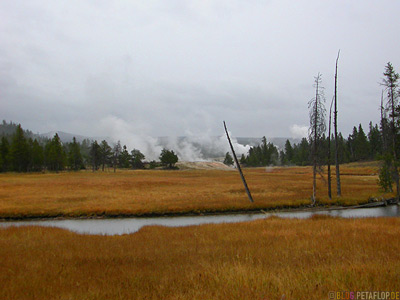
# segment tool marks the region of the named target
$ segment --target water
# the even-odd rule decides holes
[[[400,217],[400,207],[395,205],[385,207],[365,208],[336,210],[314,211],[279,212],[275,213],[249,214],[216,215],[210,216],[161,217],[153,218],[126,218],[104,219],[81,219],[59,220],[20,221],[0,222],[0,227],[19,226],[30,226],[34,225],[39,226],[64,228],[75,232],[84,234],[117,235],[133,233],[139,230],[141,227],[151,225],[159,225],[173,227],[196,225],[211,223],[232,223],[256,220],[266,218],[272,216],[277,216],[283,218],[298,218],[302,219],[311,217],[313,215],[327,215],[336,217],[351,218],[374,217]]]

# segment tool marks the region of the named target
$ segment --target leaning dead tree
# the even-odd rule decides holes
[[[315,83],[314,85],[316,89],[315,97],[309,101],[308,106],[310,110],[309,115],[310,119],[309,138],[311,146],[311,150],[313,165],[313,192],[311,200],[314,206],[316,202],[316,178],[317,172],[322,174],[322,167],[319,160],[319,148],[322,136],[326,130],[325,117],[325,113],[326,113],[324,105],[325,100],[323,91],[323,87],[321,85],[321,75],[319,72],[316,78],[315,76]]]
[[[338,148],[338,143],[337,122],[337,113],[338,115],[337,106],[337,76],[338,62],[340,53],[339,49],[336,61],[335,74],[335,80],[334,101],[334,122],[335,142],[335,156],[336,172],[337,192],[337,196],[341,198],[341,190],[340,171],[339,165]]]
[[[254,202],[251,194],[245,179],[244,175],[242,171],[236,155],[230,138],[228,132],[225,121],[223,121],[224,125],[224,127],[227,137],[229,143],[233,156],[234,160],[241,177],[243,183],[247,194],[250,201],[253,202]]]

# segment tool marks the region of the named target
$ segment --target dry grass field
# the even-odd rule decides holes
[[[329,299],[329,291],[399,291],[400,259],[400,218],[340,219],[319,216],[304,220],[272,218],[244,223],[193,226],[179,228],[145,227],[135,234],[116,236],[97,236],[81,235],[55,228],[25,227],[0,229],[0,299],[167,299],[260,299]]]
[[[233,211],[263,209],[279,207],[297,207],[309,204],[312,191],[312,167],[275,167],[271,168],[252,168],[244,170],[247,180],[255,201],[253,204],[248,201],[237,171],[211,170],[183,170],[177,171],[145,170],[141,171],[123,170],[93,173],[89,171],[53,173],[18,174],[14,173],[0,174],[0,218],[11,217],[17,218],[32,217],[53,217],[57,216],[76,217],[84,216],[148,215]],[[377,163],[343,165],[341,169],[342,191],[342,198],[329,201],[327,195],[327,184],[319,177],[317,198],[321,204],[351,205],[366,202],[370,196],[381,196],[377,183]],[[335,195],[335,178],[333,178],[333,195]]]

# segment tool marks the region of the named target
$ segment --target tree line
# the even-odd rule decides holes
[[[280,149],[263,137],[259,145],[250,148],[247,154],[241,154],[240,163],[244,166],[252,167],[273,166],[307,166],[312,165],[311,144],[308,138],[302,138],[300,142],[293,144],[287,139],[283,149]],[[342,137],[342,133],[338,133],[339,157],[340,164],[353,162],[379,160],[382,156],[382,132],[376,123],[369,122],[369,132],[366,134],[361,124],[354,126],[352,132],[346,139]],[[335,160],[335,139],[332,133],[331,140],[329,144],[327,136],[323,134],[320,140],[319,154],[322,164],[326,165],[330,157],[331,162]],[[227,153],[223,162],[228,165],[233,165],[233,160],[230,154]],[[332,150],[328,158],[328,147]]]
[[[8,124],[3,120],[3,127],[7,128],[6,134],[3,132],[0,144],[0,172],[6,172],[10,171],[19,172],[39,172],[45,170],[58,172],[64,170],[71,170],[76,171],[89,168],[95,171],[100,169],[103,171],[107,168],[113,168],[115,172],[117,168],[125,168],[138,169],[162,167],[173,169],[178,161],[178,157],[173,150],[163,149],[160,154],[159,161],[144,162],[145,156],[140,150],[136,149],[129,151],[126,145],[122,146],[120,142],[112,147],[104,140],[100,143],[86,139],[81,143],[77,142],[75,136],[70,143],[62,143],[57,132],[52,139],[37,138],[29,131],[24,131],[20,124],[16,125],[12,123]],[[14,134],[10,135],[10,127],[15,129]]]
[[[297,165],[302,166],[313,165],[313,205],[315,201],[315,177],[323,165],[328,165],[328,172],[329,198],[331,198],[331,181],[330,166],[331,162],[336,162],[337,193],[339,198],[341,194],[339,165],[344,163],[373,160],[381,160],[381,166],[379,172],[379,184],[384,192],[394,192],[393,185],[396,185],[396,198],[399,199],[400,193],[400,177],[399,173],[400,159],[400,105],[398,101],[400,94],[399,82],[400,76],[389,61],[385,67],[382,80],[381,113],[380,125],[369,122],[369,130],[367,135],[361,125],[355,126],[346,140],[341,133],[337,131],[337,72],[339,53],[337,54],[335,74],[335,89],[329,112],[328,131],[326,136],[326,114],[324,93],[320,73],[315,78],[315,97],[309,102],[310,116],[309,138],[302,138],[301,142],[293,145],[287,140],[283,149],[279,149],[263,137],[260,145],[250,148],[247,154],[241,156],[240,163],[245,166],[255,167],[273,165]],[[226,153],[224,163],[229,165],[234,164],[230,154]],[[335,130],[332,134],[331,127],[332,105],[334,109],[333,113]]]

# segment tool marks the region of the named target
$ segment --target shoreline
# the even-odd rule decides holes
[[[398,203],[394,197],[380,201],[374,200],[372,202],[369,200],[361,204],[355,205],[343,206],[322,204],[318,204],[315,206],[306,205],[298,206],[280,206],[264,208],[250,209],[238,209],[207,211],[208,210],[200,211],[174,212],[156,212],[137,214],[139,213],[113,213],[89,214],[75,215],[57,214],[53,215],[49,214],[18,216],[0,216],[0,222],[26,221],[67,220],[114,219],[129,218],[151,218],[174,217],[188,217],[211,216],[223,215],[244,214],[257,214],[279,212],[290,212],[313,211],[325,211],[351,209],[364,208],[381,207]]]

